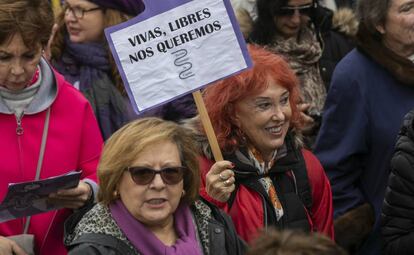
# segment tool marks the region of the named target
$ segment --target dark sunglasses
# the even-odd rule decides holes
[[[311,16],[314,10],[314,5],[312,4],[308,5],[300,6],[285,6],[280,8],[280,10],[278,10],[277,14],[283,16],[293,16],[295,12],[295,10],[298,10],[299,14],[302,15]]]
[[[172,185],[178,184],[183,178],[184,173],[188,168],[180,166],[174,167],[170,167],[164,168],[160,170],[156,170],[146,167],[142,167],[138,166],[136,167],[129,167],[128,169],[134,182],[139,185],[146,185],[152,182],[156,174],[160,174],[162,179],[165,184]]]

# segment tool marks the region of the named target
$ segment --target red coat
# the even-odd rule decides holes
[[[57,93],[50,105],[51,109],[49,129],[40,178],[42,179],[66,173],[72,170],[83,170],[82,177],[96,181],[96,170],[103,144],[98,125],[88,101],[59,74],[54,73],[57,85]],[[16,131],[16,118],[14,114],[0,113],[0,201],[6,194],[8,184],[18,182],[34,180],[35,176],[46,112],[41,106],[41,112],[23,115],[22,121],[23,135],[17,136]],[[36,254],[66,254],[66,250],[63,244],[63,222],[72,211],[65,209],[32,216],[28,233],[35,234]],[[0,224],[0,235],[5,236],[21,234],[24,226],[23,218],[9,221]],[[3,103],[0,97],[0,104]]]
[[[208,171],[214,163],[206,158],[201,158],[200,162],[200,166],[202,174],[202,182],[200,195],[209,201],[215,204],[226,212],[231,216],[238,234],[242,238],[247,241],[254,239],[258,232],[264,225],[264,212],[262,198],[257,192],[240,184],[230,211],[226,203],[219,202],[210,197],[205,190],[205,178]],[[311,228],[330,237],[333,241],[334,237],[332,196],[330,184],[319,161],[310,151],[302,149],[302,153],[305,161],[313,199],[311,213],[308,212],[308,218]]]

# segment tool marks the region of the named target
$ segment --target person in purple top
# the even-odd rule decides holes
[[[212,205],[198,197],[200,178],[197,149],[190,131],[175,123],[157,118],[144,118],[129,123],[115,133],[106,143],[98,171],[100,186],[98,197],[99,202],[79,220],[81,213],[72,216],[66,223],[65,243],[71,255],[106,254],[143,254],[147,255],[160,254],[187,254],[196,255],[209,254],[236,255],[243,254],[245,248],[244,244],[237,236],[231,218]]]

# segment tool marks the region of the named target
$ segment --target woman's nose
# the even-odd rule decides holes
[[[272,116],[272,119],[276,121],[284,121],[285,119],[285,115],[281,109],[279,108],[281,107],[276,107]]]
[[[165,183],[162,178],[160,174],[156,174],[154,177],[154,178],[150,184],[150,187],[157,189],[161,189],[165,187],[166,184]]]
[[[301,19],[301,15],[298,9],[295,9],[293,15],[291,17],[291,21],[296,24],[299,24],[301,20],[300,17]]]
[[[22,65],[17,61],[17,62],[12,64],[11,69],[11,73],[12,75],[16,75],[16,76],[20,75],[24,73],[24,69]]]

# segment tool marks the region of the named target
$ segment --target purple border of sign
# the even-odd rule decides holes
[[[135,112],[139,114],[165,104],[185,95],[191,93],[217,81],[217,80],[211,82],[211,83],[202,85],[199,87],[168,100],[161,103],[140,111],[137,106],[124,71],[120,62],[119,57],[115,49],[112,39],[110,35],[115,32],[137,23],[148,19],[165,12],[187,3],[196,0],[143,0],[145,5],[145,10],[137,16],[125,22],[105,29],[105,35],[112,53],[115,61],[122,79],[125,85],[125,88],[131,101],[133,100],[132,106]],[[232,7],[230,1],[231,0],[221,0],[223,1],[239,43],[240,48],[247,66],[246,68],[231,74],[221,79],[232,76],[252,67],[253,63],[248,53],[247,47],[243,36],[241,32]]]

